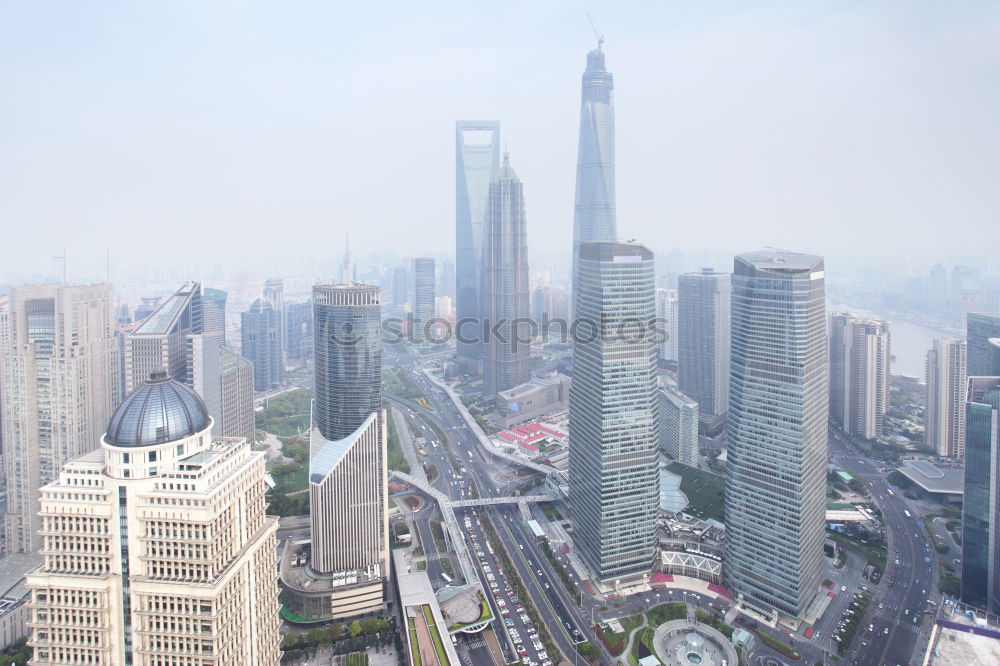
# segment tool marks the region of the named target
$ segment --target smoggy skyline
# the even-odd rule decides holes
[[[347,8],[319,3],[202,3],[73,5],[44,2],[6,6],[0,28],[0,82],[6,94],[0,114],[5,129],[0,157],[0,215],[5,231],[2,275],[44,271],[66,245],[73,269],[103,273],[106,247],[120,264],[226,261],[263,264],[338,261],[346,232],[356,253],[454,254],[454,122],[466,118],[497,118],[504,143],[531,195],[526,209],[532,256],[570,256],[581,77],[595,39],[583,12],[590,10],[606,40],[607,68],[615,74],[618,230],[659,252],[712,250],[724,254],[769,245],[872,262],[887,254],[931,261],[983,256],[1000,238],[997,224],[1000,134],[995,118],[1000,102],[1000,7],[984,1],[942,6],[895,2],[864,4],[727,3],[710,7],[517,2],[459,10],[442,4],[379,3]]]

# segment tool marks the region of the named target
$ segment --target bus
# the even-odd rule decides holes
[[[888,495],[893,496],[894,494],[895,493],[891,490],[893,489],[887,489],[887,491]]]
[[[442,579],[448,584],[451,584],[453,580],[451,576],[450,576],[446,573],[442,572],[441,575]]]
[[[909,511],[908,510],[904,510],[904,514],[907,519],[911,519],[911,515]]]

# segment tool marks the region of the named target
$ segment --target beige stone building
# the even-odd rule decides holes
[[[81,285],[45,284],[12,288],[5,302],[0,304],[0,413],[8,503],[5,517],[6,553],[33,553],[40,547],[38,489],[56,478],[65,463],[96,448],[105,424],[121,397],[117,377],[118,355],[113,332],[112,289],[110,284]]]
[[[275,565],[277,519],[266,515],[264,453],[252,451],[246,439],[211,437],[212,420],[202,400],[190,388],[159,373],[133,392],[116,410],[98,449],[65,465],[58,479],[41,489],[42,565],[26,576],[31,593],[29,626],[33,665],[88,664],[114,666],[276,666],[280,660],[278,589]]]

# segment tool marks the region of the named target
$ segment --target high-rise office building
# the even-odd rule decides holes
[[[587,54],[587,66],[582,78],[581,106],[575,193],[572,271],[572,288],[576,290],[579,265],[578,253],[580,245],[587,242],[614,241],[617,235],[616,225],[615,170],[615,129],[613,95],[613,75],[605,68],[605,56],[600,44]]]
[[[421,342],[431,333],[429,329],[435,316],[435,259],[427,257],[413,259],[413,273],[414,279],[413,294],[413,327],[412,336],[414,341]]]
[[[386,442],[381,393],[380,288],[357,283],[349,285],[318,285],[313,288],[316,399],[313,404],[310,434],[310,494],[312,541],[309,581],[284,585],[294,605],[307,597],[320,595],[334,619],[372,612],[385,605],[384,585],[389,576],[388,508]]]
[[[380,288],[363,284],[339,285],[317,285],[313,287],[315,397],[313,424],[325,438],[336,441],[349,436],[365,423],[369,415],[382,410],[381,377]]]
[[[573,358],[573,377],[569,399],[570,454],[569,459],[570,499],[575,548],[595,579],[606,585],[636,580],[650,573],[656,544],[656,521],[659,504],[656,339],[649,327],[655,317],[654,255],[646,248],[635,243],[582,243],[579,256],[579,288],[575,295],[575,336]]]
[[[119,356],[114,333],[112,287],[108,284],[82,285],[48,284],[10,288],[0,326],[0,394],[0,424],[3,430],[3,467],[7,485],[5,525],[7,553],[34,553],[40,548],[39,488],[55,479],[65,463],[95,448],[114,407],[121,399],[118,371]]]
[[[456,126],[456,258],[455,262],[456,288],[456,318],[461,330],[456,331],[457,352],[458,360],[469,369],[477,368],[482,355],[480,327],[477,322],[481,320],[480,294],[484,225],[487,217],[490,185],[497,175],[500,163],[500,127],[498,121],[457,121]],[[475,342],[461,342],[461,340],[475,340]]]
[[[969,313],[967,317],[967,373],[969,377],[990,375],[988,370],[991,338],[1000,338],[1000,313],[995,312],[989,313]]]
[[[219,297],[218,291],[213,297],[213,304],[206,307],[201,283],[192,281],[185,283],[150,314],[134,329],[126,333],[123,342],[124,394],[128,394],[143,384],[150,373],[164,368],[171,378],[180,381],[197,392],[208,408],[217,427],[222,424],[220,397],[220,349],[224,342],[224,328],[220,328]],[[205,322],[206,309],[209,316],[208,329]]]
[[[936,338],[933,343],[933,348],[927,351],[926,372],[927,377],[925,419],[925,442],[938,456],[960,458],[964,455],[965,439],[965,409],[967,382],[967,346],[965,342],[952,338]]]
[[[398,267],[393,270],[392,279],[392,304],[395,306],[402,306],[409,302],[407,269],[403,267]]]
[[[824,267],[822,257],[772,250],[736,255],[732,280],[732,346],[725,515],[727,580],[746,602],[766,612],[776,611],[792,617],[800,616],[814,597],[818,586],[824,534],[827,449],[828,394]]]
[[[965,602],[994,614],[1000,613],[1000,514],[1000,377],[996,376],[969,377],[967,387],[966,416],[965,475],[962,520],[962,541],[961,599]]]
[[[522,183],[510,165],[509,156],[505,153],[499,174],[491,184],[487,220],[484,228],[482,282],[480,297],[484,337],[483,344],[484,356],[483,360],[484,396],[491,398],[530,379],[530,343],[526,341],[530,335],[526,217]]]
[[[95,439],[101,447],[64,464],[58,478],[44,487],[41,494],[42,564],[27,575],[26,584],[31,593],[31,664],[107,664],[151,666],[155,664],[247,664],[277,666],[280,662],[280,621],[275,560],[277,519],[266,515],[265,453],[252,451],[248,440],[212,437],[209,411],[196,393],[161,372],[128,396],[111,417],[104,437]]]
[[[266,279],[263,291],[263,296],[268,299],[271,303],[277,323],[278,357],[280,369],[279,375],[283,375],[284,365],[284,352],[285,348],[284,337],[285,331],[284,314],[283,279]]]
[[[721,424],[728,409],[731,323],[731,276],[705,268],[699,273],[689,273],[678,276],[677,337],[678,382],[680,390],[698,404],[700,416],[711,429]]]
[[[698,467],[700,462],[698,438],[699,406],[697,402],[674,388],[664,386],[659,393],[659,417],[660,421],[659,438],[661,449],[670,457],[689,466]]]
[[[254,388],[254,370],[251,362],[228,348],[222,347],[220,351],[220,398],[222,425],[217,431],[224,437],[242,437],[253,443],[255,439]]]
[[[286,359],[300,361],[312,358],[313,330],[313,307],[310,301],[298,303],[286,303],[284,317],[284,340]]]
[[[254,368],[254,383],[256,391],[265,391],[275,387],[281,382],[283,366],[279,346],[279,322],[277,314],[270,299],[262,297],[255,300],[247,311],[241,313],[241,355],[252,363]]]
[[[849,313],[837,312],[830,314],[829,356],[829,375],[830,417],[851,435],[871,439],[886,436],[885,417],[888,409],[890,380],[890,337],[888,321],[858,317]]]
[[[208,333],[216,332],[221,334],[222,344],[225,344],[225,323],[227,296],[227,292],[214,288],[203,288],[203,332]]]
[[[666,289],[656,289],[656,300],[658,327],[663,331],[657,349],[659,360],[664,361],[677,361],[679,352],[678,337],[679,330],[678,321],[678,291]]]

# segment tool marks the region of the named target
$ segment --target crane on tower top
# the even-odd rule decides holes
[[[601,50],[604,40],[603,35],[599,31],[596,26],[589,12],[585,12],[591,27],[598,41],[598,50]]]

